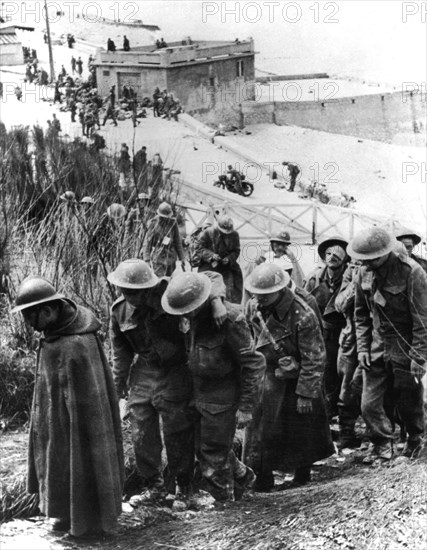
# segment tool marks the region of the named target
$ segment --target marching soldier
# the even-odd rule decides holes
[[[262,354],[254,350],[252,338],[244,316],[237,305],[225,302],[227,317],[221,329],[215,329],[209,297],[211,290],[211,281],[205,274],[193,273],[185,273],[174,276],[162,298],[162,305],[165,311],[172,315],[184,316],[190,320],[190,326],[187,335],[187,346],[194,390],[194,402],[197,418],[197,432],[196,451],[200,464],[204,487],[219,501],[234,500],[240,499],[245,489],[251,486],[255,478],[254,472],[238,460],[232,449],[233,440],[236,427],[244,428],[252,421],[252,414],[258,395],[259,386],[265,369],[265,362]]]
[[[384,408],[384,398],[391,384],[393,390],[394,404],[408,435],[403,455],[409,457],[417,456],[421,450],[424,431],[423,389],[421,379],[426,370],[427,354],[427,276],[420,266],[409,258],[395,252],[396,240],[384,228],[374,226],[357,233],[347,248],[348,253],[353,259],[360,260],[362,264],[356,283],[355,312],[358,358],[363,371],[362,415],[366,423],[371,444],[371,449],[364,462],[389,461],[393,454],[392,443],[393,425]]]
[[[273,470],[295,470],[294,485],[302,485],[311,480],[311,465],[316,461],[329,456],[334,452],[327,419],[322,387],[322,379],[325,366],[326,351],[318,318],[310,307],[288,287],[289,275],[277,265],[264,263],[256,268],[245,281],[245,288],[254,296],[247,304],[246,315],[255,336],[255,348],[262,352],[266,360],[266,372],[263,384],[263,399],[255,414],[253,432],[250,438],[248,461],[257,474],[255,488],[260,491],[272,489],[274,485]]]

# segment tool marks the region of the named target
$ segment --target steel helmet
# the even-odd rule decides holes
[[[385,228],[374,226],[369,228],[361,230],[352,240],[347,247],[347,252],[353,259],[360,260],[365,260],[376,259],[389,253],[395,249],[396,243],[395,239]]]
[[[148,264],[142,260],[138,259],[129,259],[120,263],[114,271],[108,274],[107,278],[109,282],[121,288],[132,289],[142,289],[154,287],[159,281],[158,277],[153,272]]]
[[[345,252],[348,246],[348,242],[339,236],[335,236],[330,238],[326,239],[319,244],[318,249],[318,253],[322,260],[324,260],[327,249],[333,246],[340,246]]]
[[[161,300],[162,306],[165,311],[173,315],[184,315],[196,309],[204,303],[209,297],[211,290],[211,281],[207,276],[201,273],[188,272],[178,274],[172,278]]]
[[[72,191],[65,191],[60,197],[61,200],[66,201],[72,202],[76,200],[75,193]]]
[[[421,241],[421,237],[416,233],[410,229],[406,227],[401,227],[396,231],[395,235],[397,240],[400,241],[401,239],[408,238],[412,239],[415,245],[419,244]]]
[[[273,234],[270,238],[270,244],[274,243],[275,242],[280,242],[286,244],[291,244],[290,233],[284,230],[282,230],[277,233]]]
[[[57,292],[53,286],[44,278],[37,276],[33,276],[27,278],[20,284],[15,301],[15,306],[11,311],[15,313],[28,308],[47,302],[52,302],[50,301],[65,299],[65,296]]]
[[[123,218],[126,214],[126,210],[124,206],[118,203],[112,203],[107,209],[107,215],[111,218],[115,220],[119,220]]]
[[[263,263],[255,268],[244,283],[245,289],[252,294],[268,294],[276,292],[284,288],[289,284],[290,278],[289,274],[281,267],[272,263]]]
[[[234,228],[234,226],[232,218],[226,215],[224,215],[219,217],[217,221],[218,227],[218,228],[222,233],[229,234],[233,232]]]
[[[159,206],[157,211],[157,215],[160,217],[167,218],[172,218],[173,216],[173,212],[172,208],[169,203],[165,202],[162,202]]]
[[[86,196],[82,198],[80,202],[82,203],[93,204],[95,203],[95,201],[92,197],[88,196]]]

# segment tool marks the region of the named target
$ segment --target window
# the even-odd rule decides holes
[[[110,71],[106,70],[103,71],[103,76],[107,76],[106,77],[110,76]]]
[[[236,64],[237,73],[237,77],[243,77],[244,75],[244,64],[243,60],[238,60]]]
[[[209,78],[209,85],[210,87],[214,87],[215,85],[215,79],[216,78],[213,77]]]

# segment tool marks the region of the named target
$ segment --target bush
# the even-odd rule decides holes
[[[35,353],[31,352],[25,354],[21,352],[14,351],[6,347],[0,348],[0,421],[4,429],[14,426],[21,425],[28,421],[30,417],[31,406],[34,384]]]
[[[38,510],[39,495],[35,494],[28,494],[26,490],[26,477],[21,475],[8,484],[2,482],[0,504],[0,523],[13,519],[20,518],[27,518],[36,515]]]

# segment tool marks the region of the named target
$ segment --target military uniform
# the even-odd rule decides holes
[[[423,270],[427,273],[427,260],[424,259],[414,254],[411,254],[410,258],[412,259],[421,266]]]
[[[337,364],[338,373],[341,383],[339,398],[338,402],[339,420],[342,442],[344,444],[350,439],[354,437],[354,429],[356,421],[360,413],[360,402],[362,390],[362,370],[357,368],[358,364],[356,330],[354,318],[355,288],[355,278],[357,275],[359,267],[351,263],[347,268],[344,274],[340,290],[336,297],[335,304],[336,309],[345,316],[346,322],[346,326],[342,329],[339,341],[339,348]]]
[[[341,286],[343,273],[345,269],[345,265],[339,272],[339,276],[333,279],[329,278],[327,267],[319,268],[309,275],[305,284],[304,289],[315,297],[323,319],[324,337],[326,348],[326,366],[324,376],[324,380],[328,413],[329,417],[335,416],[338,412],[337,406],[340,389],[340,381],[338,375],[337,365],[340,334],[346,323],[344,315],[338,311],[335,306],[335,300]]]
[[[319,323],[314,312],[301,298],[286,290],[278,303],[262,313],[270,335],[264,330],[257,315],[256,302],[250,299],[247,306],[247,317],[255,335],[256,349],[262,352],[266,360],[267,367],[263,383],[263,399],[255,414],[253,430],[249,438],[248,464],[256,471],[258,478],[273,482],[272,473],[274,469],[287,470],[309,466],[316,461],[329,456],[334,452],[327,419],[322,388],[322,381],[325,364],[325,347]],[[297,400],[299,396],[312,399],[313,411],[308,414],[298,414],[297,409]],[[288,355],[295,359],[295,366],[283,377],[279,368],[279,359]],[[270,336],[275,340],[278,350],[273,344]]]
[[[176,261],[179,259],[182,263],[185,259],[181,238],[175,218],[168,219],[155,216],[148,225],[142,248],[142,253],[144,261],[151,265],[154,272],[158,277],[167,276],[171,276],[175,268]]]
[[[192,479],[194,463],[194,430],[189,405],[192,393],[190,373],[187,364],[187,357],[183,333],[179,329],[179,319],[167,314],[162,310],[160,301],[168,280],[162,279],[158,285],[149,290],[145,305],[137,309],[128,304],[122,296],[112,305],[110,333],[112,345],[113,371],[114,379],[119,395],[127,385],[129,389],[129,406],[132,429],[132,438],[134,446],[137,468],[149,487],[163,486],[161,461],[162,443],[159,420],[159,415],[162,419],[163,432],[170,473],[176,478],[179,485],[188,485]]]
[[[231,302],[240,304],[242,300],[243,290],[243,280],[241,268],[238,263],[238,259],[240,254],[240,242],[238,232],[234,230],[229,234],[222,233],[219,228],[213,227],[209,227],[198,237],[198,252],[201,258],[198,271],[203,272],[209,270],[218,272],[223,276],[227,291],[226,298]],[[217,265],[212,263],[214,254],[218,255],[223,259],[227,258],[230,261],[226,265],[217,262]]]
[[[378,446],[391,441],[393,426],[384,409],[384,397],[390,384],[392,385],[395,405],[408,433],[408,441],[416,442],[420,440],[424,432],[423,399],[423,389],[421,381],[411,373],[411,363],[422,366],[427,362],[427,277],[422,268],[409,258],[390,252],[389,256],[380,269],[372,273],[362,268],[357,278],[355,304],[355,315],[358,353],[370,353],[371,367],[364,371],[364,388],[362,398],[362,412],[371,441]]]
[[[191,322],[191,327],[187,337],[190,370],[192,374],[194,389],[194,404],[197,421],[196,436],[196,446],[205,488],[218,500],[234,500],[235,478],[242,478],[246,472],[246,468],[236,457],[232,449],[236,425],[236,410],[251,413],[259,397],[259,390],[265,367],[263,355],[253,349],[253,341],[244,316],[237,305],[226,302],[227,318],[221,329],[214,329],[210,307],[205,307]]]

